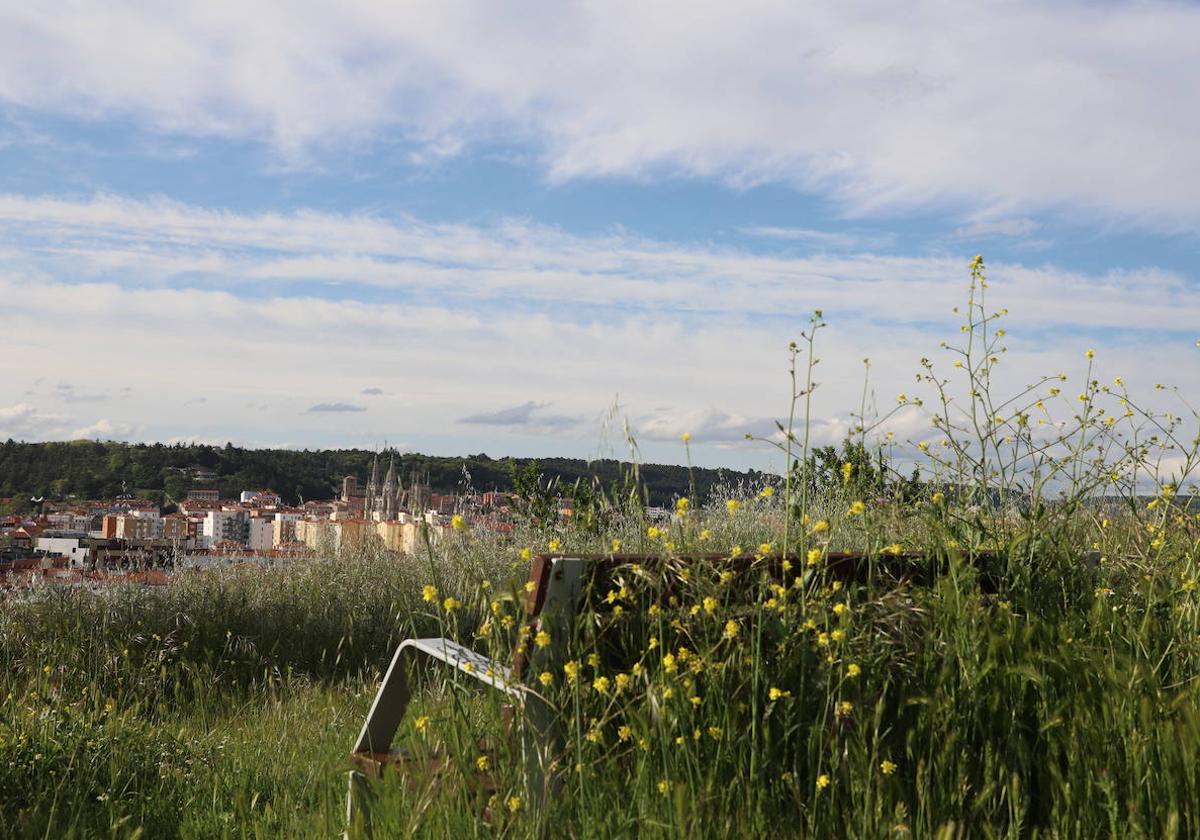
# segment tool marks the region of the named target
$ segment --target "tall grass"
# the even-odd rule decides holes
[[[529,674],[530,685],[549,700],[559,733],[552,794],[543,801],[524,784],[519,739],[504,739],[500,698],[434,669],[417,676],[419,691],[397,741],[414,756],[447,756],[449,770],[371,786],[371,819],[378,836],[647,837],[1200,837],[1200,570],[1200,527],[1187,484],[1198,460],[1193,410],[1144,410],[1120,379],[1106,386],[1091,369],[1075,387],[1052,375],[1012,395],[995,394],[995,370],[1005,356],[1003,312],[986,309],[986,273],[976,260],[959,342],[921,365],[923,396],[903,394],[881,417],[860,409],[856,444],[836,466],[816,461],[806,419],[813,410],[819,312],[790,351],[793,405],[777,436],[783,477],[774,485],[679,501],[671,524],[649,524],[629,501],[595,492],[572,521],[527,523],[511,540],[461,530],[415,558],[370,549],[268,570],[238,569],[182,576],[165,590],[41,591],[5,600],[0,622],[0,836],[327,837],[342,832],[345,758],[390,651],[408,635],[448,634],[506,661],[516,640],[538,647],[525,621],[523,587],[531,553],[633,551],[657,555],[687,578],[669,600],[661,577],[634,563],[621,569],[570,627],[547,627],[566,647]],[[871,576],[844,584],[828,573],[826,557],[841,548],[871,557]],[[899,412],[927,412],[930,434],[903,443],[888,437],[888,422]],[[924,483],[902,482],[897,457],[874,462],[862,453],[895,445],[913,453]],[[763,562],[683,561],[690,552],[752,560],[783,552],[795,555],[782,582]],[[895,557],[917,550],[927,559],[923,576],[897,575]]]

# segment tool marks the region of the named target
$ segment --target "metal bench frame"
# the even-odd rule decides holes
[[[541,805],[548,792],[552,763],[565,746],[564,736],[552,726],[553,711],[545,699],[526,683],[525,676],[561,666],[567,635],[576,615],[587,560],[583,558],[539,556],[534,562],[530,577],[534,585],[529,605],[533,633],[546,629],[553,642],[545,648],[531,647],[527,653],[518,646],[512,667],[499,663],[448,638],[405,639],[398,647],[377,692],[352,751],[347,794],[347,824],[353,825],[357,805],[367,811],[363,785],[367,777],[381,776],[385,767],[393,762],[390,748],[411,701],[408,672],[423,655],[512,698],[520,725],[525,781],[530,804]]]

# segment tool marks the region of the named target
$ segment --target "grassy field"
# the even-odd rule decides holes
[[[983,304],[984,274],[975,264],[961,344],[947,349],[958,363],[944,376],[924,367],[924,400],[900,395],[897,411],[927,411],[933,433],[912,443],[922,462],[921,482],[905,481],[866,446],[816,458],[803,425],[786,424],[775,442],[787,467],[779,483],[679,502],[671,523],[650,524],[618,494],[590,500],[570,522],[528,523],[508,542],[465,528],[418,558],[367,551],[265,571],[241,570],[184,575],[164,590],[47,591],[8,598],[0,611],[0,835],[16,837],[333,837],[343,832],[346,758],[389,652],[407,635],[447,634],[504,658],[519,627],[530,552],[634,550],[670,558],[696,550],[746,558],[790,550],[803,584],[781,586],[754,565],[736,576],[722,559],[692,566],[676,603],[653,607],[660,582],[635,565],[623,570],[603,613],[584,612],[570,637],[564,663],[530,678],[552,700],[567,738],[556,795],[534,809],[513,754],[479,752],[477,740],[500,731],[496,699],[434,671],[424,674],[399,740],[418,755],[441,743],[454,762],[447,778],[372,787],[377,836],[471,837],[1200,837],[1200,519],[1186,500],[1197,457],[1193,411],[1154,414],[1139,407],[1122,382],[1041,380],[1013,397],[992,397],[991,373],[1003,355],[1004,331]],[[808,415],[819,313],[792,351],[793,417]],[[824,569],[829,550],[865,551],[879,568],[869,582],[837,586]],[[924,551],[935,574],[918,584],[889,576],[889,556]],[[859,442],[887,444],[887,415],[868,421],[863,410]],[[975,557],[994,551],[986,592]],[[473,782],[486,775],[496,786],[490,797]]]

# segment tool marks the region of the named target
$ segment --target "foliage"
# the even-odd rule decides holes
[[[245,489],[273,489],[290,502],[331,499],[340,492],[342,477],[354,474],[362,484],[370,473],[374,452],[363,450],[256,450],[232,446],[142,444],[90,441],[27,443],[10,440],[0,444],[0,499],[11,496],[18,504],[32,495],[56,499],[114,498],[124,490],[165,503],[182,499],[193,484],[188,471],[197,467],[213,470],[217,478],[204,486],[217,486],[224,497],[235,497]],[[402,479],[427,481],[434,492],[457,492],[465,469],[475,489],[512,490],[514,476],[540,472],[565,487],[578,480],[621,481],[629,465],[609,459],[588,462],[578,459],[550,458],[539,461],[508,458],[496,459],[480,454],[459,458],[406,453],[397,455],[397,468]],[[650,464],[638,466],[653,504],[667,504],[672,497],[688,493],[689,475],[687,467]],[[760,473],[698,468],[696,478],[702,493],[722,483],[760,480]]]

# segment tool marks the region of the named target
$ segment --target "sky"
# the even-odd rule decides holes
[[[302,447],[393,447],[436,454],[626,456],[626,428],[646,461],[682,463],[686,431],[695,464],[779,468],[777,453],[744,435],[768,436],[789,410],[788,346],[821,309],[811,424],[815,442],[840,441],[863,401],[887,414],[928,357],[947,375],[974,254],[987,260],[989,305],[1006,308],[1007,349],[996,386],[1015,390],[1047,373],[1085,377],[1091,348],[1097,378],[1123,377],[1148,406],[1169,398],[1160,382],[1200,392],[1200,106],[1200,4],[1164,2],[830,3],[777,2],[303,2],[66,2],[50,5],[1,1],[0,12],[0,395],[0,440],[104,439]],[[901,443],[931,435],[926,414],[905,410],[894,422]]]

